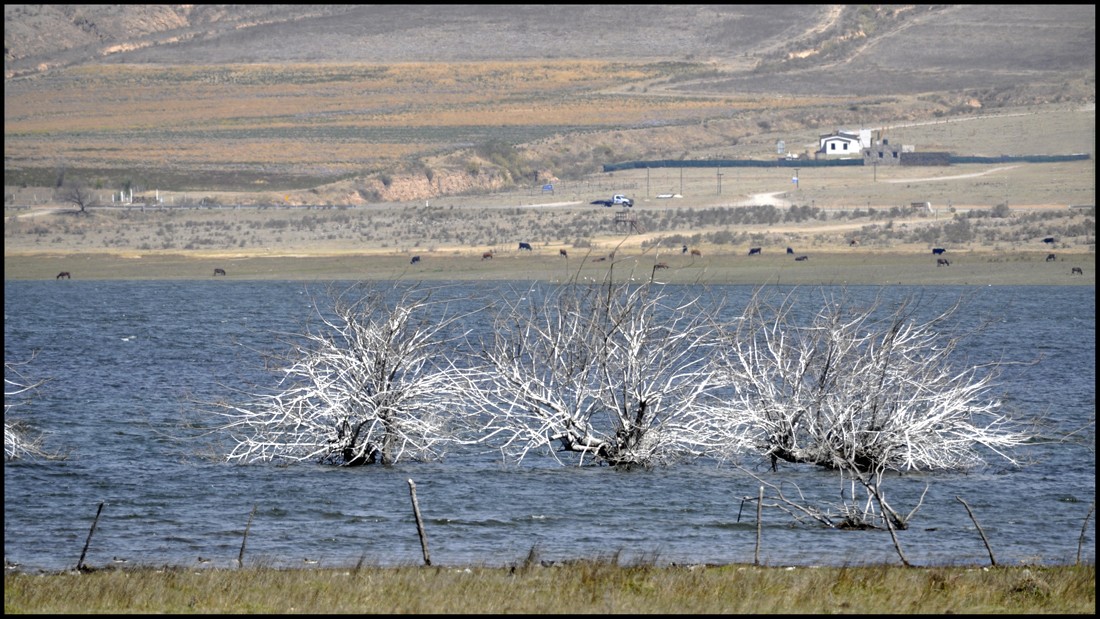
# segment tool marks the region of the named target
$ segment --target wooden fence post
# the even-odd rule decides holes
[[[762,507],[764,491],[764,486],[760,486],[759,488],[757,508],[757,520],[756,543],[754,558],[754,565],[759,567],[759,560],[762,531]]]
[[[989,555],[991,561],[991,565],[995,567],[997,565],[992,548],[991,548],[982,528],[976,519],[969,505],[960,497],[956,495],[956,499],[963,504],[972,520],[976,526]]]
[[[1093,512],[1095,505],[1095,500],[1090,505],[1082,526],[1081,536],[1080,534],[1076,560],[1076,564],[1080,566],[1082,548],[1087,532],[1087,524]]]
[[[101,502],[98,507],[96,515],[81,553],[76,569],[80,572],[85,570],[84,562],[86,554],[88,548],[99,518],[105,503]]]
[[[247,539],[253,519],[254,515],[256,512],[257,507],[255,504],[250,514],[243,537],[238,559],[238,567],[239,569],[243,567],[243,558]]]
[[[424,529],[416,495],[416,489],[414,481],[410,478],[408,481],[413,509],[425,565],[430,566],[431,562],[427,543],[426,534]]]

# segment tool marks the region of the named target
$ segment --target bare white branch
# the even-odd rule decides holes
[[[318,326],[304,330],[289,346],[289,351],[274,367],[279,379],[274,388],[251,394],[240,403],[224,403],[217,411],[225,420],[218,428],[230,436],[233,446],[227,457],[228,461],[309,461],[347,466],[372,463],[393,464],[405,459],[441,459],[449,447],[462,440],[455,424],[463,409],[452,348],[466,334],[453,332],[461,316],[450,309],[450,302],[433,300],[433,290],[399,286],[369,290],[355,301],[334,294],[331,313],[317,305]]]
[[[14,460],[24,458],[52,458],[58,456],[47,451],[44,445],[45,435],[10,413],[18,407],[26,403],[47,380],[32,380],[25,375],[23,368],[33,362],[34,354],[31,359],[23,362],[13,362],[5,361],[5,387],[4,420],[5,460]]]
[[[918,320],[912,298],[889,310],[879,298],[866,307],[852,307],[850,300],[825,296],[816,314],[800,320],[791,297],[773,300],[757,293],[737,327],[726,334],[721,362],[734,386],[729,415],[752,426],[754,444],[777,467],[779,461],[814,464],[836,470],[853,484],[843,520],[848,525],[875,522],[877,504],[896,528],[905,528],[905,517],[893,511],[881,488],[886,471],[966,469],[983,463],[988,453],[1015,463],[1009,451],[1023,444],[1029,436],[1012,420],[1000,412],[1000,402],[990,394],[1000,366],[993,364],[954,366],[961,337],[950,333],[960,302],[930,318]],[[854,490],[857,485],[864,489],[862,497]]]
[[[481,413],[486,434],[506,458],[517,462],[533,451],[574,457],[576,463],[594,462],[622,466],[649,466],[715,451],[720,443],[732,443],[737,437],[721,433],[729,417],[719,413],[722,378],[710,365],[716,342],[713,324],[717,309],[703,307],[700,298],[670,294],[662,285],[653,283],[588,285],[574,283],[548,290],[539,297],[536,290],[496,314],[493,339],[483,346],[483,370],[470,380],[469,401]]]

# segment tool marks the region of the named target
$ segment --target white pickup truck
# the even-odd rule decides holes
[[[615,206],[617,205],[627,207],[633,207],[633,200],[622,194],[616,194],[609,200],[596,200],[591,203],[608,207]]]

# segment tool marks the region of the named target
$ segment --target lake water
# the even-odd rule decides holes
[[[517,466],[503,464],[493,454],[458,452],[442,462],[342,468],[313,465],[231,465],[204,457],[174,429],[194,398],[207,398],[255,376],[256,351],[274,348],[278,333],[299,332],[322,285],[299,282],[236,282],[220,279],[207,281],[5,281],[5,362],[19,362],[39,354],[25,370],[32,378],[51,378],[32,400],[9,413],[47,433],[47,447],[67,453],[64,460],[21,460],[5,462],[5,560],[28,570],[61,570],[76,567],[100,502],[105,504],[84,560],[88,566],[107,566],[117,556],[133,564],[235,567],[252,507],[245,565],[306,566],[402,565],[423,562],[407,482],[414,480],[433,565],[506,565],[519,562],[535,547],[543,560],[608,557],[618,553],[621,562],[690,563],[752,563],[756,550],[755,507],[741,499],[756,496],[758,484],[742,470],[705,461],[630,472],[601,467],[559,467],[544,457],[530,457]],[[1086,519],[1095,496],[1095,290],[1091,287],[849,288],[850,294],[923,295],[923,304],[932,308],[968,294],[966,317],[996,317],[963,351],[971,360],[1040,361],[1007,367],[997,386],[1007,412],[1046,419],[1041,440],[1014,454],[1028,463],[1020,468],[991,457],[988,466],[975,472],[901,475],[886,484],[890,500],[902,513],[912,509],[927,484],[930,488],[908,530],[897,532],[902,550],[913,565],[989,564],[989,555],[959,496],[971,506],[999,564],[1068,564],[1080,559],[1095,562],[1095,515]],[[834,531],[793,522],[777,510],[764,510],[759,559],[765,565],[851,565],[900,562],[887,531]],[[773,474],[761,463],[756,473],[796,484],[811,497],[832,498],[840,493],[835,474],[788,464]],[[473,298],[491,298],[509,283],[464,283]],[[711,287],[734,307],[752,292],[748,286]]]

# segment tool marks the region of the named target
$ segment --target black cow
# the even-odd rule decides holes
[[[215,268],[214,271],[214,276],[225,276],[226,274],[225,270],[221,268]]]
[[[750,248],[749,252],[748,253],[749,256],[761,254],[762,248],[758,247],[754,248]]]
[[[794,253],[793,248],[789,247],[786,248],[786,253],[789,255],[793,255]]]
[[[1056,255],[1052,253],[1047,255],[1046,260],[1048,262],[1057,260],[1056,259]]]
[[[944,258],[940,258],[938,259],[937,260],[937,267],[944,266],[950,266],[950,261]]]
[[[532,247],[529,243],[525,242],[519,242],[518,247],[519,250],[523,250],[532,251]]]
[[[933,255],[941,255],[945,253],[945,248],[933,248],[932,251]]]
[[[71,279],[71,275],[68,271],[63,271],[58,274],[55,279]]]
[[[1043,242],[1049,244],[1054,244],[1057,240],[1053,237],[1048,237],[1043,239]]]
[[[1083,271],[1081,267],[1072,267],[1071,271],[1071,275],[1083,275]]]
[[[410,265],[411,264],[416,264],[420,262],[422,258],[418,255],[411,257]]]
[[[562,257],[568,257],[568,254],[566,250],[564,249],[560,249],[559,251],[559,255]]]
[[[808,256],[806,255],[802,255],[795,258],[796,261],[806,261],[808,260]]]
[[[681,253],[684,254],[685,254],[688,252],[688,248],[685,243],[684,245],[682,245]]]

